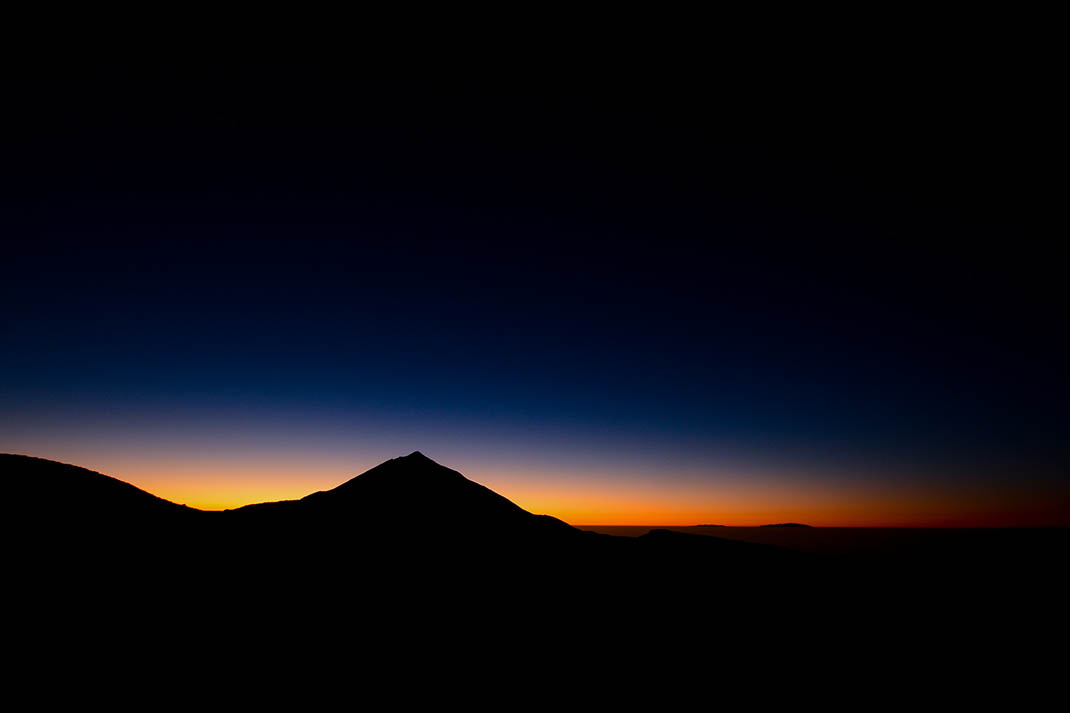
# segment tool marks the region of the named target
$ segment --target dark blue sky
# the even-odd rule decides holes
[[[1043,163],[1008,150],[966,101],[936,104],[931,124],[903,126],[904,94],[897,113],[857,112],[845,127],[843,111],[878,100],[831,85],[748,104],[745,85],[718,99],[687,90],[692,83],[611,84],[592,96],[578,84],[537,86],[419,81],[341,73],[215,76],[46,74],[24,87],[24,114],[5,138],[3,328],[0,334],[0,448],[20,453],[85,438],[88,419],[114,451],[150,432],[200,434],[290,433],[302,453],[357,432],[374,454],[429,438],[458,454],[482,449],[516,465],[552,451],[578,471],[604,457],[653,463],[776,462],[781,470],[849,467],[854,478],[880,480],[925,462],[964,488],[1027,480],[1046,492],[1065,492],[1068,387],[1060,268],[1053,237],[1062,231]],[[781,102],[806,98],[822,108],[796,116],[777,114]]]

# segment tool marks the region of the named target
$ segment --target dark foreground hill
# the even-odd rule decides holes
[[[938,632],[938,644],[964,647],[997,635],[1021,643],[1051,624],[1059,592],[1047,583],[1062,560],[1045,549],[1043,571],[1026,564],[1010,577],[980,557],[967,573],[945,558],[874,565],[710,536],[656,529],[640,537],[617,537],[581,531],[551,517],[532,514],[458,473],[417,453],[388,461],[331,490],[293,501],[260,504],[223,512],[205,512],[168,502],[114,478],[73,466],[24,456],[0,455],[0,473],[7,488],[4,512],[8,535],[5,572],[18,650],[46,658],[75,646],[83,666],[100,660],[101,646],[120,642],[126,662],[159,670],[162,660],[179,669],[197,660],[220,670],[298,665],[307,658],[344,667],[358,659],[404,672],[418,659],[449,671],[475,660],[485,669],[556,670],[596,671],[607,654],[616,664],[637,656],[642,669],[705,676],[698,668],[709,650],[825,646],[827,651],[884,650],[899,640],[915,643]],[[697,646],[703,657],[678,655]]]

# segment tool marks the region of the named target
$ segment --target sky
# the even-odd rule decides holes
[[[543,67],[471,77],[371,73],[344,68],[200,74],[179,69],[94,71],[65,67],[25,75],[14,89],[14,120],[4,134],[2,329],[0,333],[0,451],[55,459],[104,472],[171,500],[210,510],[300,496],[338,484],[387,459],[418,450],[532,510],[579,524],[752,525],[789,520],[829,526],[1010,526],[1070,524],[1066,356],[1058,239],[1064,232],[1053,181],[1056,131],[1042,74],[1026,82],[957,74],[951,90],[931,68],[917,83],[903,67],[876,67],[815,83],[796,76],[720,73],[691,71],[554,76]]]

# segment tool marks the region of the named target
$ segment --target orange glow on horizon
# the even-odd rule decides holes
[[[506,487],[492,488],[524,509],[535,513],[551,515],[574,525],[626,525],[687,526],[706,524],[745,527],[781,522],[799,522],[819,527],[979,527],[1020,525],[1036,518],[993,497],[978,503],[950,503],[940,497],[874,495],[866,498],[837,496],[826,493],[797,494],[771,499],[762,491],[746,494],[736,493],[731,498],[711,492],[706,498],[681,497],[668,493],[626,493],[617,488],[565,490]],[[328,490],[349,479],[276,477],[251,479],[239,477],[168,478],[156,476],[133,484],[166,499],[204,510],[231,509],[259,502],[299,499],[317,490]]]
[[[956,487],[888,481],[829,482],[818,479],[803,481],[754,474],[673,480],[610,472],[580,472],[480,463],[456,468],[462,473],[533,513],[551,515],[574,525],[619,525],[688,526],[707,524],[744,527],[783,522],[798,522],[820,527],[979,527],[1061,525],[1070,502],[1062,497],[1040,502],[1032,493],[996,488],[965,495]],[[300,456],[268,462],[243,458],[163,461],[159,458],[141,458],[84,460],[78,464],[130,483],[161,498],[203,510],[225,510],[260,502],[299,499],[315,491],[333,489],[372,466],[353,468],[351,457],[311,463]]]

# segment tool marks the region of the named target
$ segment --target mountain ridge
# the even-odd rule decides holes
[[[160,512],[195,514],[216,518],[246,518],[252,515],[270,515],[286,511],[317,516],[341,513],[364,519],[377,526],[402,521],[410,515],[434,519],[439,526],[447,518],[460,516],[469,518],[463,529],[476,525],[499,526],[511,520],[553,524],[560,529],[580,531],[552,516],[531,513],[500,494],[429,458],[419,451],[390,459],[327,490],[317,491],[296,499],[255,503],[220,511],[204,510],[173,502],[114,477],[80,466],[23,454],[0,454],[0,472],[4,472],[18,500],[48,502],[48,511],[78,521],[78,512],[90,509],[105,510],[112,517],[141,519],[158,516]]]
[[[666,573],[692,571],[698,562],[704,578],[723,576],[723,569],[783,568],[805,557],[791,550],[706,536],[690,538],[660,531],[631,539],[583,531],[549,515],[533,514],[492,490],[416,452],[384,462],[328,490],[315,492],[297,500],[258,503],[226,511],[204,511],[167,501],[114,478],[70,464],[14,454],[0,455],[0,471],[8,482],[17,482],[16,501],[30,504],[14,513],[23,533],[33,533],[22,553],[28,561],[78,572],[105,566],[127,578],[134,572],[154,571],[160,578],[172,578],[176,569],[200,572],[199,577],[233,582],[237,571],[265,578],[264,586],[278,586],[278,577],[295,577],[347,586],[367,578],[450,579],[462,572],[470,581],[488,583],[501,576],[530,587],[532,572],[543,572],[543,587],[561,587],[572,581],[635,581],[636,576],[653,584]]]

